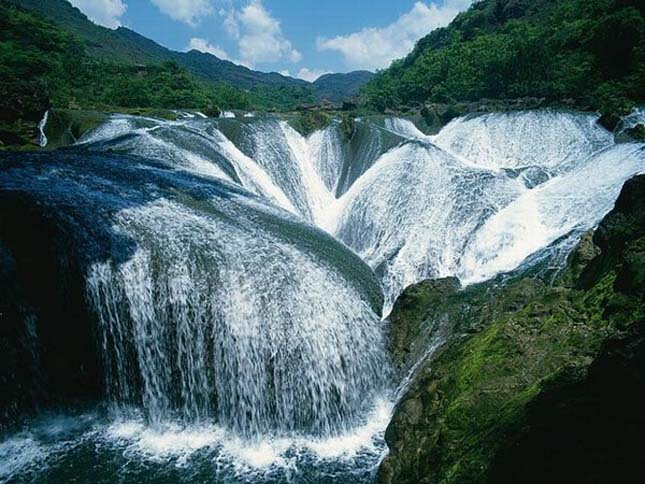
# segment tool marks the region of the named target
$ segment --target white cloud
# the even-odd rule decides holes
[[[313,69],[303,68],[299,70],[299,71],[296,77],[305,80],[309,82],[313,82],[321,76],[330,72],[328,71],[319,70]]]
[[[194,27],[202,18],[213,13],[212,0],[150,0],[155,5],[165,14],[174,20],[182,22]]]
[[[267,63],[285,61],[296,63],[302,59],[301,53],[293,47],[290,41],[285,38],[282,32],[280,22],[267,11],[260,0],[251,0],[251,2],[239,10],[232,10],[220,12],[224,17],[224,26],[229,35],[237,40],[239,51],[240,62],[248,66],[252,66],[258,63]]]
[[[121,0],[70,0],[70,2],[96,23],[103,26],[114,29],[121,25],[120,18],[125,12],[127,8],[126,4]]]
[[[459,12],[468,8],[473,0],[445,0],[444,4],[416,2],[411,11],[404,14],[393,23],[383,28],[365,28],[360,31],[348,35],[331,38],[318,38],[317,43],[318,51],[337,51],[342,54],[348,67],[355,69],[369,69],[373,70],[387,67],[393,60],[404,56],[410,52],[414,46],[415,42],[436,28],[447,25]]]
[[[287,69],[279,71],[280,74],[284,76],[293,77],[305,80],[309,82],[313,82],[321,76],[330,73],[330,71],[317,70],[315,69],[301,68],[295,76]]]
[[[210,44],[206,39],[200,38],[191,38],[190,42],[186,50],[196,50],[202,52],[211,54],[221,59],[230,60],[228,55],[225,50],[218,46]]]

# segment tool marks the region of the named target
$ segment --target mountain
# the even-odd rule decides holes
[[[89,56],[102,61],[138,65],[173,61],[203,81],[230,84],[238,88],[248,90],[260,88],[293,88],[303,90],[312,89],[318,98],[338,102],[355,95],[374,75],[368,71],[359,71],[342,74],[326,74],[313,83],[279,74],[275,72],[269,73],[256,71],[210,54],[194,50],[186,52],[179,52],[168,49],[128,28],[120,27],[114,30],[99,26],[90,21],[82,12],[65,0],[8,0],[13,4],[39,13],[84,41]]]
[[[626,111],[632,104],[645,101],[645,4],[640,0],[482,0],[474,3],[469,10],[457,16],[448,27],[435,30],[418,42],[414,50],[406,58],[396,61],[373,80],[364,91],[371,104],[380,110],[430,103],[474,102],[486,99],[541,98],[550,103],[566,104],[583,109],[599,109],[609,112]]]
[[[128,64],[146,64],[173,61],[202,80],[210,82],[225,82],[242,89],[252,89],[260,87],[308,87],[308,82],[274,73],[267,73],[255,71],[209,54],[196,51],[184,52],[172,51],[141,35],[125,27],[120,27],[113,30],[94,24],[79,10],[65,0],[8,0],[12,3],[20,7],[36,11],[54,22],[67,31],[74,34],[84,41],[89,55],[97,60]]]
[[[338,73],[326,74],[318,78],[313,84],[316,94],[320,98],[335,102],[340,102],[349,97],[357,95],[362,87],[368,83],[374,76],[373,72],[365,71],[356,71],[347,73]]]
[[[569,257],[565,272],[550,286],[531,274],[501,282],[492,280],[458,291],[459,281],[453,278],[426,281],[410,287],[398,299],[390,318],[395,358],[407,360],[429,333],[442,339],[442,347],[417,367],[384,435],[391,451],[380,466],[380,484],[456,483],[535,484],[552,483],[624,483],[640,481],[643,440],[645,393],[645,326],[643,316],[645,265],[645,176],[639,175],[626,182],[613,210],[603,220],[593,235],[588,233]],[[453,327],[453,334],[445,342],[436,327]]]

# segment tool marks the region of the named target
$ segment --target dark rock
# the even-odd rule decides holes
[[[522,431],[508,441],[496,456],[492,465],[489,481],[497,483],[540,483],[551,482],[564,483],[639,482],[642,471],[641,461],[645,451],[643,432],[645,426],[645,324],[636,324],[627,333],[609,339],[584,376],[580,379],[564,375],[555,381],[527,406],[526,423]]]
[[[102,393],[103,374],[92,321],[94,320],[85,299],[84,262],[73,251],[77,246],[64,214],[53,212],[43,204],[6,189],[0,193],[0,333],[0,382],[0,427],[11,424],[19,414],[35,410],[40,406],[50,406],[72,401],[98,398]]]
[[[625,184],[614,209],[604,218],[592,239],[588,233],[568,260],[569,267],[559,286],[548,287],[528,277],[497,284],[493,281],[452,293],[441,293],[441,285],[425,294],[415,288],[402,300],[393,333],[394,349],[402,354],[401,348],[415,348],[414,335],[426,342],[428,322],[443,318],[451,322],[442,347],[420,364],[394,412],[385,436],[390,452],[379,468],[380,483],[543,482],[635,482],[645,445],[645,418],[642,410],[645,405],[645,308],[643,295],[645,280],[645,176],[637,176]]]
[[[600,254],[601,250],[593,241],[594,230],[590,230],[584,234],[576,247],[569,255],[567,259],[567,268],[560,277],[560,283],[565,286],[570,287],[575,287],[581,275],[590,262]]]
[[[615,204],[614,208],[603,220],[593,236],[593,242],[603,251],[587,265],[582,273],[578,282],[578,288],[588,288],[597,283],[600,278],[615,267],[624,248],[630,244],[645,236],[645,181],[645,175],[639,175],[626,182]]]
[[[599,124],[606,129],[613,132],[621,121],[621,117],[614,113],[603,113],[598,120],[598,124]]]
[[[438,329],[435,323],[436,310],[448,296],[457,292],[460,287],[460,282],[456,277],[425,281],[407,287],[397,300],[389,317],[390,327],[389,339],[390,343],[390,351],[396,368],[401,372],[408,370],[421,355],[429,340]]]
[[[219,118],[221,111],[217,106],[210,104],[209,105],[202,109],[202,113],[209,117],[214,118]]]
[[[645,124],[641,123],[629,128],[625,129],[616,136],[616,140],[619,142],[645,141]]]
[[[9,147],[17,147],[26,146],[33,147],[37,146],[38,132],[38,123],[50,106],[50,102],[46,83],[42,81],[27,80],[15,78],[10,76],[0,80],[0,144]]]
[[[345,100],[347,101],[343,101],[341,109],[343,111],[351,111],[356,110],[358,106],[358,102],[353,101]]]

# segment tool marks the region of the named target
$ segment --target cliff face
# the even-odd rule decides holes
[[[406,393],[398,405],[385,436],[391,452],[381,465],[379,477],[382,483],[439,482],[618,482],[633,474],[645,448],[642,436],[645,425],[645,312],[645,175],[627,181],[613,211],[605,217],[592,238],[586,236],[569,259],[569,266],[556,285],[550,286],[526,276],[501,285],[493,281],[459,291],[445,282],[428,282],[412,287],[402,295],[392,313],[390,345],[399,371],[405,372],[433,338],[445,331],[445,345],[418,368]]]

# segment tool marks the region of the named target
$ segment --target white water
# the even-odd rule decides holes
[[[612,135],[597,124],[595,115],[542,111],[473,116],[454,120],[435,136],[426,136],[408,120],[392,118],[384,120],[384,130],[366,120],[356,122],[370,130],[356,151],[349,150],[335,125],[304,138],[285,122],[272,119],[237,121],[223,119],[223,124],[191,126],[213,138],[212,146],[233,165],[242,185],[328,231],[358,253],[380,277],[386,295],[385,314],[404,288],[423,279],[456,275],[466,284],[486,279],[519,266],[528,257],[572,231],[579,232],[593,227],[611,207],[624,181],[645,168],[642,145],[615,145]],[[342,174],[352,171],[368,151],[370,161],[351,184],[341,187]],[[399,144],[384,145],[381,141],[385,131],[399,139]],[[144,140],[134,140],[132,152],[141,153]],[[190,168],[205,174],[208,170],[193,162]],[[153,128],[147,130],[151,136],[165,138]],[[188,156],[174,165],[187,165]],[[639,117],[640,110],[627,120]]]
[[[46,127],[48,120],[49,114],[49,110],[47,110],[38,125],[39,135],[39,146],[42,148],[46,147],[48,143],[48,139],[44,131]]]
[[[338,274],[306,251],[263,228],[255,219],[239,209],[239,202],[220,200],[211,202],[218,216],[207,216],[166,200],[117,214],[115,230],[141,242],[141,247],[129,261],[119,266],[107,262],[94,265],[88,279],[89,293],[100,318],[108,367],[112,370],[108,386],[115,401],[125,405],[141,401],[150,421],[160,424],[176,414],[190,424],[213,420],[244,437],[304,431],[324,436],[346,432],[361,418],[358,413],[383,385],[384,350],[379,320],[363,296]]]
[[[177,170],[239,185],[261,197],[208,199],[184,197],[181,202],[164,198],[116,213],[113,230],[136,241],[137,249],[126,261],[96,263],[88,275],[88,293],[100,319],[109,388],[120,418],[100,431],[101,436],[143,456],[175,456],[179,462],[203,448],[218,448],[219,455],[243,470],[295,466],[292,455],[307,452],[333,460],[376,451],[391,410],[385,382],[381,324],[366,296],[347,274],[329,265],[334,252],[327,246],[302,247],[302,239],[280,235],[299,220],[317,225],[347,245],[375,271],[385,294],[386,315],[403,288],[424,279],[454,275],[467,285],[516,268],[548,246],[566,238],[567,244],[596,224],[610,210],[625,180],[645,170],[645,152],[642,144],[615,144],[611,135],[595,124],[595,116],[552,112],[483,115],[455,120],[435,136],[426,136],[407,120],[389,119],[378,125],[368,120],[356,121],[360,134],[349,144],[335,125],[304,138],[284,121],[266,118],[194,119],[173,122],[117,115],[80,141],[89,150],[112,150],[156,159]],[[9,474],[26,464],[51,451],[31,434],[6,445]],[[277,217],[278,222],[265,223],[265,216]]]

